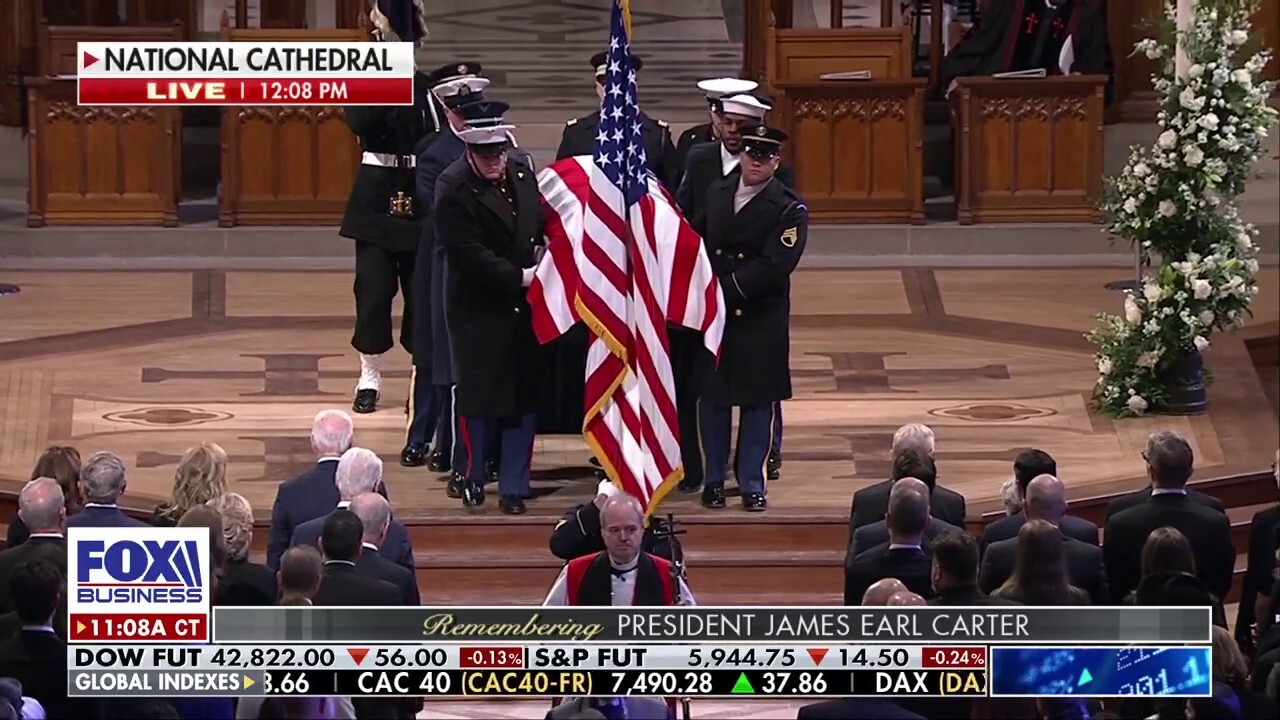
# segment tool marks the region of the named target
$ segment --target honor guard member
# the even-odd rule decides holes
[[[782,142],[788,137],[782,130],[756,124],[741,129],[740,171],[717,181],[706,194],[704,211],[695,227],[702,235],[724,295],[727,317],[719,363],[703,385],[699,407],[699,431],[704,450],[705,476],[702,504],[712,509],[725,507],[724,487],[730,455],[732,408],[738,407],[739,417],[734,472],[739,485],[743,507],[750,512],[766,509],[765,485],[766,464],[771,445],[775,403],[791,397],[789,349],[790,276],[800,259],[806,243],[808,218],[806,207],[789,187],[776,178]]]
[[[771,102],[762,96],[750,93],[736,93],[717,100],[713,111],[720,137],[719,141],[711,144],[698,145],[691,149],[685,163],[684,173],[676,199],[690,222],[695,224],[706,190],[719,178],[739,173],[739,156],[742,146],[742,128],[750,124],[763,123],[765,115],[772,107]],[[766,471],[768,480],[780,479],[782,435],[782,410],[780,402],[775,408],[774,439]],[[776,178],[789,187],[793,187],[793,175],[790,166],[780,164],[775,174]],[[683,493],[698,491],[697,477],[687,475],[679,487]]]
[[[361,370],[352,407],[358,414],[375,412],[380,395],[384,354],[393,347],[392,303],[398,289],[403,295],[404,307],[399,343],[412,352],[412,279],[424,208],[415,196],[414,179],[415,154],[423,138],[439,129],[439,121],[424,74],[415,73],[415,102],[413,106],[345,107],[345,121],[357,137],[363,153],[340,229],[340,235],[355,240],[355,294],[356,320],[351,344],[360,354]],[[425,13],[420,0],[377,0],[370,12],[375,40],[420,43],[426,38]]]
[[[753,81],[734,78],[714,78],[700,81],[696,86],[704,92],[708,107],[708,122],[692,126],[681,134],[676,144],[676,156],[675,163],[682,177],[689,151],[695,146],[705,143],[718,141],[717,116],[718,101],[725,97],[737,94],[753,92],[759,85]]]
[[[508,104],[488,99],[459,107],[465,128],[457,132],[465,145],[463,155],[446,169],[437,180],[434,220],[439,240],[445,245],[448,265],[445,307],[453,355],[459,432],[466,456],[461,497],[468,510],[484,503],[488,446],[500,444],[498,469],[499,507],[505,514],[525,513],[536,420],[537,378],[530,360],[538,351],[526,295],[542,251],[543,229],[536,176],[527,162],[511,157],[513,127],[503,121]]]
[[[676,163],[676,155],[668,124],[664,121],[651,118],[642,111],[638,111],[644,139],[645,155],[649,168],[664,186],[672,193],[678,185],[680,168]],[[584,155],[592,155],[595,151],[600,110],[596,108],[590,114],[567,121],[555,159]],[[595,84],[597,96],[603,101],[607,52],[599,52],[589,60],[594,70]],[[632,56],[632,66],[635,71],[640,71],[644,64],[641,58]]]
[[[427,82],[435,98],[441,104],[442,128],[438,137],[419,152],[415,169],[417,198],[424,208],[424,220],[414,268],[413,369],[409,392],[410,408],[406,443],[400,458],[401,465],[412,467],[427,465],[430,471],[443,474],[450,472],[453,441],[452,372],[448,332],[444,314],[445,249],[437,240],[432,216],[437,179],[442,171],[463,154],[464,144],[456,132],[465,126],[456,109],[465,104],[483,100],[483,91],[491,81],[480,76],[482,68],[479,64],[462,62],[445,65],[427,74]],[[434,434],[434,449],[427,451]]]

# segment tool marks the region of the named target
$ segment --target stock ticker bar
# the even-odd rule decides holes
[[[165,670],[108,671],[104,670],[69,670],[70,695],[76,697],[167,696],[275,696],[308,695],[374,697],[456,697],[465,696],[512,697],[630,696],[731,697],[909,696],[986,696],[986,669],[940,670],[701,670],[518,670],[492,669],[460,670],[331,670],[309,669],[204,672]]]
[[[213,607],[214,641],[224,643],[247,642],[524,642],[821,642],[826,641],[1054,644],[1156,643],[1160,644],[1209,643],[1212,619],[1208,607],[919,608],[733,607],[610,608],[583,607],[489,608],[404,607],[369,612],[356,608],[272,607]]]
[[[259,645],[147,646],[73,645],[68,650],[68,668],[87,671],[156,670],[219,672],[261,670],[453,670],[480,669],[579,670],[661,670],[748,669],[789,670],[831,669],[850,670],[885,670],[986,669],[988,652],[985,646],[852,645],[826,643],[806,646],[698,644],[690,645],[662,644],[517,645],[497,646],[428,644],[418,645]]]

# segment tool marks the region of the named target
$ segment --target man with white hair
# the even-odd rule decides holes
[[[79,490],[84,502],[82,511],[67,518],[67,527],[147,527],[146,523],[126,515],[118,508],[118,501],[126,489],[126,471],[122,460],[116,455],[106,452],[97,452],[84,463],[80,473]]]
[[[272,511],[267,552],[267,566],[274,570],[278,569],[280,557],[289,546],[295,529],[304,522],[327,515],[341,499],[335,484],[335,474],[341,456],[353,445],[354,428],[351,416],[342,410],[328,409],[317,413],[313,420],[310,436],[312,450],[318,457],[317,463],[297,477],[284,481],[278,488]]]
[[[599,483],[597,494],[593,500],[570,509],[554,527],[549,542],[551,553],[566,561],[585,555],[595,554],[606,548],[601,521],[601,513],[607,501],[622,492],[611,480],[605,479]],[[660,537],[659,529],[665,529],[666,521],[658,518],[652,518],[644,531],[642,542],[643,551],[673,560],[679,551],[679,541],[673,536]]]
[[[421,605],[415,572],[380,555],[380,548],[386,544],[386,538],[392,522],[391,508],[387,500],[377,493],[367,492],[356,496],[351,502],[349,508],[361,521],[363,527],[362,552],[356,557],[355,564],[359,572],[391,583],[400,590],[403,602],[407,606]]]
[[[27,483],[20,492],[18,501],[20,518],[30,531],[29,539],[21,545],[0,551],[0,614],[7,613],[14,609],[9,587],[9,579],[14,569],[23,564],[38,559],[51,559],[65,574],[67,549],[65,537],[66,517],[64,493],[57,481],[50,478],[38,478]]]
[[[851,524],[853,530],[883,519],[887,509],[890,489],[896,479],[909,474],[924,481],[930,490],[930,513],[934,517],[956,527],[963,527],[966,514],[966,503],[963,495],[937,484],[936,480],[935,449],[936,442],[933,430],[924,424],[912,423],[901,427],[894,434],[891,449],[894,471],[889,480],[882,481],[856,491],[853,496],[851,506]],[[919,473],[898,473],[898,467],[912,452],[926,459],[931,471],[928,477],[921,477]]]
[[[324,515],[304,522],[296,528],[290,542],[290,546],[305,545],[318,546],[327,515],[335,509],[348,509],[354,499],[364,493],[384,494],[383,463],[376,453],[366,448],[354,447],[342,454],[335,470],[335,485],[339,499]],[[415,571],[412,549],[407,530],[402,524],[391,518],[379,549],[381,556],[410,570]]]

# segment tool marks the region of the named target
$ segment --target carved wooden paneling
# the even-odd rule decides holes
[[[360,162],[359,146],[337,107],[229,107],[222,110],[222,185],[219,200],[219,221],[221,225],[339,225]],[[253,42],[360,41],[368,36],[360,29],[223,29],[224,40]]]
[[[1110,115],[1113,120],[1128,122],[1153,122],[1159,106],[1149,77],[1160,68],[1157,63],[1140,54],[1131,56],[1134,44],[1143,38],[1155,36],[1151,23],[1163,19],[1164,0],[1112,0],[1107,4],[1109,33],[1115,70],[1115,97]],[[1263,0],[1253,21],[1253,34],[1263,45],[1275,51],[1280,45],[1280,3],[1275,0]],[[1280,78],[1280,61],[1273,55],[1265,74],[1271,79]]]
[[[24,79],[36,72],[36,35],[37,19],[34,5],[27,0],[0,0],[0,125],[19,126],[25,122],[25,92],[23,88]]]
[[[259,8],[260,18],[260,27],[264,29],[294,29],[307,27],[307,0],[268,0],[260,3]]]
[[[36,20],[46,22],[51,25],[85,25],[112,26],[120,24],[118,0],[37,0],[40,8],[40,15]],[[29,3],[33,0],[19,0]]]
[[[127,0],[125,4],[125,23],[136,26],[149,25],[159,26],[179,23],[182,28],[182,39],[187,40],[193,39],[198,30],[197,0]]]
[[[367,0],[335,0],[335,27],[352,29],[367,27],[367,15],[369,11],[369,4]]]
[[[962,78],[952,106],[956,113],[957,211],[961,224],[999,222],[1075,222],[1096,220],[1095,207],[1102,180],[1104,77],[1073,76],[1025,81],[987,78]]]
[[[924,79],[893,80],[853,82],[780,82],[780,122],[790,135],[785,151],[795,173],[797,190],[804,199],[815,222],[923,223],[922,130]]]
[[[28,87],[30,108],[28,225],[34,227],[49,225],[176,225],[179,147],[181,130],[178,108],[128,107],[86,107],[77,105],[76,81],[38,78]]]
[[[839,72],[869,71],[874,79],[910,78],[912,74],[910,51],[910,29],[907,25],[889,28],[801,29],[774,29],[769,34],[769,50],[767,60],[769,82],[817,80],[823,74]]]

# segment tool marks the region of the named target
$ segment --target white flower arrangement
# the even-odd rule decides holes
[[[1175,28],[1176,6],[1167,4],[1165,39],[1146,38],[1135,45],[1135,52],[1162,62],[1161,72],[1153,76],[1154,89],[1163,98],[1158,118],[1161,131],[1152,147],[1135,146],[1121,175],[1107,179],[1101,205],[1107,232],[1134,244],[1148,268],[1156,258],[1160,263],[1144,279],[1141,291],[1126,297],[1122,316],[1102,315],[1089,338],[1097,347],[1098,382],[1094,399],[1099,411],[1114,416],[1138,415],[1161,407],[1168,370],[1188,352],[1207,350],[1211,332],[1239,327],[1249,312],[1250,301],[1257,292],[1254,228],[1241,220],[1234,205],[1262,151],[1262,141],[1277,123],[1277,113],[1266,103],[1276,83],[1262,81],[1261,74],[1271,53],[1247,48],[1257,0],[1198,0],[1190,28],[1179,35]],[[1175,58],[1179,38],[1190,64],[1183,78],[1177,73]]]

